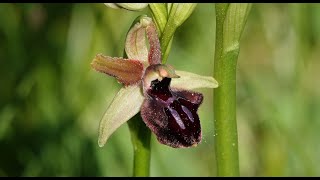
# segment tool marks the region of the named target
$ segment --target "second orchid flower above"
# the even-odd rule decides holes
[[[169,65],[161,63],[161,49],[155,25],[150,17],[143,16],[139,20],[128,32],[125,45],[125,49],[128,59],[116,57],[115,58],[98,54],[93,60],[91,66],[98,71],[114,77],[124,85],[119,91],[107,109],[100,123],[98,144],[101,148],[114,131],[141,111],[141,117],[146,125],[156,136],[158,141],[163,144],[176,148],[189,147],[195,146],[201,142],[202,134],[199,116],[197,112],[203,100],[203,94],[190,90],[198,88],[214,88],[218,87],[217,81],[208,76],[201,76],[193,73],[182,71],[175,71],[173,67]],[[149,48],[148,47],[145,36],[147,37]]]

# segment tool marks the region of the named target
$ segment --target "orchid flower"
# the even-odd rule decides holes
[[[190,91],[196,88],[214,88],[218,87],[218,83],[214,78],[207,76],[201,76],[193,73],[182,71],[175,71],[172,66],[165,64],[161,64],[161,49],[155,25],[150,17],[143,16],[129,31],[126,38],[125,49],[128,59],[116,57],[105,56],[101,54],[96,55],[91,64],[92,68],[99,72],[115,77],[123,86],[116,95],[106,111],[100,123],[98,145],[102,147],[114,131],[141,111],[141,117],[146,125],[156,136],[158,141],[163,144],[175,148],[191,147],[195,146],[201,142],[202,135],[199,116],[197,111],[203,100],[203,95],[198,92]],[[145,37],[145,33],[147,37],[149,45],[149,51]]]

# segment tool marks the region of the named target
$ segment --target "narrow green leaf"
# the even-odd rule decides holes
[[[172,25],[171,22],[170,23],[170,25],[179,26],[183,23],[185,22],[185,21],[191,14],[194,10],[197,4],[198,3],[173,3],[171,9],[169,16],[168,22],[169,21],[172,21]]]
[[[171,11],[172,5],[174,3],[167,3],[167,14],[169,15]]]
[[[223,26],[224,32],[223,30],[224,36],[223,47],[225,52],[227,51],[231,51],[239,48],[239,41],[246,23],[247,17],[251,8],[251,4],[245,3],[231,3],[228,8],[228,9]]]
[[[185,22],[185,21],[191,14],[195,8],[197,4],[195,3],[172,3],[171,8],[167,23],[164,29],[163,33],[161,37],[162,60],[163,63],[165,63],[167,59],[169,50],[167,50],[171,41],[176,30],[181,24]]]
[[[161,35],[164,30],[165,27],[167,22],[167,11],[165,3],[150,3],[149,6],[153,14],[153,16],[155,20],[155,22],[160,33],[158,34]]]

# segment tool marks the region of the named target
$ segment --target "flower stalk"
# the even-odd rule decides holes
[[[224,4],[217,3],[215,6],[216,12],[216,39],[214,63],[214,76],[221,86],[214,91],[214,115],[215,143],[215,148],[217,167],[217,176],[239,176],[238,137],[236,115],[236,69],[239,50],[239,41],[247,19],[249,12],[251,8],[251,4],[240,3]]]
[[[136,177],[148,177],[150,173],[150,146],[151,132],[146,126],[142,119],[140,114],[136,114],[132,119],[128,121],[128,125],[130,130],[132,144],[133,144],[134,155],[133,168],[133,176]]]

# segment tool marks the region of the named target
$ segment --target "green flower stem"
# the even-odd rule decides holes
[[[166,43],[161,43],[161,47],[163,47],[162,50],[163,48],[162,55],[162,63],[165,64],[168,58],[170,50],[171,50],[171,45],[173,40],[173,36],[172,36],[167,45],[167,41]],[[162,42],[161,40],[160,42]]]
[[[160,37],[160,41],[162,53],[162,61],[164,64],[167,60],[171,47],[173,36],[178,26],[172,25],[173,23],[173,18],[169,18],[167,24],[164,29],[162,35]],[[171,15],[170,17],[172,17]]]
[[[135,177],[148,177],[150,172],[150,145],[151,131],[147,128],[140,115],[140,113],[136,114],[131,120],[128,121],[129,128],[131,133],[131,140],[133,145],[134,151],[133,175]]]
[[[215,145],[215,149],[217,165],[217,176],[239,176],[238,140],[236,113],[236,68],[239,51],[239,42],[251,5],[249,4],[216,4],[216,39],[215,52],[214,69],[215,67],[214,77],[219,83],[219,88],[214,90],[214,111]]]

